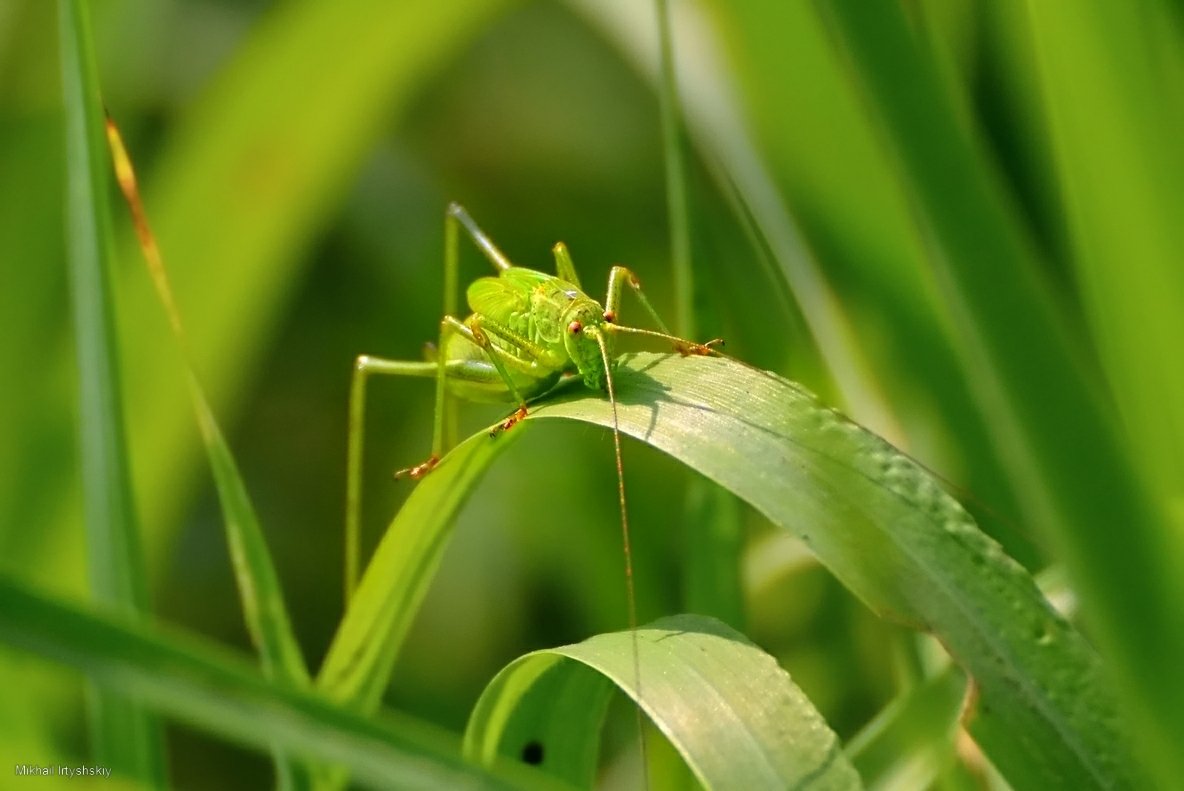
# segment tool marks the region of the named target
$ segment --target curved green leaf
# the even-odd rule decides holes
[[[121,622],[46,598],[0,575],[0,641],[77,668],[118,693],[135,697],[152,707],[214,733],[262,749],[279,747],[294,755],[346,765],[366,787],[400,789],[563,789],[562,785],[534,770],[508,762],[481,768],[463,760],[455,738],[407,717],[364,718],[309,692],[265,679],[249,662],[208,641]]]
[[[881,439],[818,403],[812,395],[793,382],[725,360],[639,356],[621,375],[621,429],[677,457],[746,500],[774,522],[795,532],[848,588],[880,614],[933,632],[977,684],[978,703],[969,714],[971,731],[992,760],[1015,782],[1084,788],[1123,785],[1129,766],[1117,733],[1114,704],[1103,681],[1098,658],[1079,635],[1049,606],[1028,574],[975,526],[967,513],[922,468]],[[612,415],[602,400],[570,397],[539,407],[535,416],[577,418],[609,425]]]
[[[634,632],[602,634],[577,644],[531,653],[508,665],[487,687],[472,714],[465,739],[466,756],[485,764],[500,755],[518,758],[528,751],[543,769],[568,782],[587,787],[595,776],[599,728],[614,684],[636,701],[677,749],[705,788],[766,788],[861,789],[859,777],[840,749],[838,738],[776,660],[725,624],[703,616],[681,615],[657,621]],[[641,672],[640,691],[634,671],[634,645]]]
[[[1115,721],[1115,708],[1092,649],[1048,604],[1029,575],[976,527],[963,509],[919,466],[878,437],[823,406],[799,385],[728,359],[639,354],[623,358],[617,377],[621,430],[672,455],[749,502],[773,522],[796,533],[842,582],[879,614],[932,631],[973,679],[978,694],[968,725],[982,747],[1012,781],[1060,787],[1110,787],[1126,785],[1129,767]],[[317,683],[331,696],[369,708],[377,705],[412,614],[416,611],[464,493],[497,453],[541,420],[561,418],[611,425],[613,415],[607,399],[578,387],[534,407],[525,424],[494,440],[482,433],[461,444],[420,484],[386,533],[331,648]]]

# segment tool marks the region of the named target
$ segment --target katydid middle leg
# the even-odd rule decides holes
[[[438,376],[438,362],[389,360],[368,355],[360,355],[356,359],[351,380],[347,437],[347,462],[344,569],[345,600],[347,605],[357,584],[359,549],[359,524],[361,505],[361,467],[364,442],[366,387],[369,376],[373,374],[411,376]]]
[[[370,375],[407,376],[436,379],[432,450],[430,456],[421,463],[395,472],[395,477],[421,478],[435,468],[447,447],[444,424],[446,404],[448,400],[447,379],[454,378],[476,383],[502,382],[508,388],[514,387],[500,360],[491,364],[478,360],[448,360],[445,353],[439,353],[436,361],[398,361],[363,355],[357,357],[351,382],[347,439],[347,462],[345,540],[345,592],[347,604],[356,586],[359,572],[361,503],[362,497],[361,473],[365,430],[366,386]],[[475,336],[471,329],[454,317],[448,316],[441,322],[440,349],[446,349],[450,335],[457,332],[481,348],[489,340]],[[524,408],[524,402],[516,395],[520,413]],[[490,356],[491,361],[498,360],[495,354]]]

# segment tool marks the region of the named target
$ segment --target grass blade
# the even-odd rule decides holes
[[[188,375],[189,391],[217,489],[245,622],[253,643],[259,652],[264,674],[270,678],[278,678],[298,688],[308,686],[309,675],[292,629],[280,584],[260,525],[235,461],[206,399],[189,359],[181,318],[173,297],[167,274],[140,197],[133,168],[115,124],[108,118],[106,125],[107,137],[118,181],[131,212],[148,270],[168,319]],[[277,770],[283,787],[304,783],[304,772],[277,753]]]
[[[524,434],[516,428],[491,441],[486,432],[470,438],[446,455],[439,466],[418,484],[386,531],[365,570],[316,678],[317,687],[330,698],[369,711],[377,707],[390,678],[395,659],[439,561],[460,506],[490,463]]]
[[[128,469],[109,281],[112,247],[106,159],[103,153],[102,114],[85,2],[62,0],[58,3],[66,127],[68,251],[80,388],[80,439],[91,596],[103,605],[128,616],[139,616],[148,609],[148,593]],[[162,734],[155,719],[135,703],[96,689],[90,697],[93,759],[148,785],[161,786],[165,780]]]
[[[1057,543],[1083,600],[1082,617],[1098,631],[1099,642],[1131,694],[1130,701],[1160,733],[1171,732],[1180,721],[1181,684],[1164,685],[1159,679],[1174,679],[1184,652],[1179,636],[1178,557],[1168,546],[1173,532],[1137,468],[1093,377],[1081,363],[1081,347],[1040,276],[1030,241],[1016,222],[970,137],[961,126],[899,6],[840,2],[829,7],[835,31],[845,44],[858,87],[898,164],[902,188],[916,212],[919,234],[928,240],[927,261],[949,305],[957,342],[965,351],[961,359],[982,411],[993,422],[1003,456],[1014,464],[1013,481],[1033,522]]]
[[[1184,586],[1184,547],[1180,504],[1184,499],[1184,366],[1180,362],[1179,341],[1184,335],[1184,209],[1180,194],[1184,171],[1179,142],[1184,123],[1180,110],[1184,86],[1179,21],[1165,3],[1083,3],[1065,6],[1028,3],[1028,24],[1019,34],[1030,36],[1036,51],[1060,190],[1068,196],[1063,207],[1084,309],[1124,427],[1135,450],[1131,457],[1163,500],[1175,504],[1173,528],[1163,524],[1171,548],[1160,554],[1165,564],[1127,570],[1141,579],[1117,576],[1118,569],[1094,568],[1105,589],[1093,594],[1107,604],[1126,650],[1125,670],[1144,717],[1138,743],[1166,786],[1184,775],[1184,765],[1172,734],[1184,731],[1184,685],[1173,671],[1184,659]],[[1150,611],[1144,624],[1128,620],[1146,606],[1143,577],[1158,575],[1172,588],[1164,593],[1165,612]],[[1135,547],[1153,542],[1152,524],[1131,523]],[[1160,670],[1150,670],[1146,651],[1155,651]],[[1111,566],[1113,558],[1098,556],[1098,566]],[[1140,647],[1132,629],[1137,628],[1145,641]],[[1080,534],[1093,546],[1099,542],[1088,533]],[[1113,526],[1098,524],[1093,530],[1112,530]]]
[[[657,621],[637,631],[645,695],[639,698],[633,684],[633,641],[627,632],[598,635],[578,644],[528,654],[507,666],[487,687],[472,714],[465,739],[466,753],[476,760],[491,761],[498,755],[536,758],[543,769],[564,780],[587,788],[596,770],[598,731],[614,684],[639,703],[678,750],[704,788],[775,788],[862,789],[858,775],[840,749],[838,739],[802,692],[774,660],[733,629],[709,617],[681,615]]]
[[[81,669],[119,693],[137,697],[157,709],[212,732],[261,749],[276,743],[291,753],[345,765],[368,787],[408,789],[454,788],[459,789],[564,788],[527,767],[504,764],[490,768],[475,767],[461,759],[457,741],[434,728],[403,717],[364,718],[334,706],[310,692],[267,680],[246,661],[204,640],[123,623],[42,597],[0,576],[0,641]]]

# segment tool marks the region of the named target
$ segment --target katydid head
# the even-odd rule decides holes
[[[603,309],[595,302],[589,299],[573,302],[563,314],[564,333],[563,338],[565,350],[582,377],[586,386],[592,389],[607,390],[607,367],[612,361],[611,334],[603,331],[605,320]]]

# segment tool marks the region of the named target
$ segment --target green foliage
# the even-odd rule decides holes
[[[391,484],[389,471],[421,461],[429,445],[431,387],[408,381],[374,388],[366,464],[364,543],[378,546],[352,609],[341,616],[339,550],[349,364],[358,352],[417,359],[439,320],[442,209],[461,200],[517,263],[546,269],[551,242],[567,241],[591,295],[616,260],[636,270],[664,316],[686,313],[747,364],[639,352],[620,375],[624,454],[641,622],[678,612],[684,590],[698,609],[742,622],[763,665],[802,718],[844,749],[866,787],[1106,787],[1173,783],[1184,771],[1171,737],[1184,731],[1182,515],[1181,209],[1184,64],[1179,9],[1164,2],[789,3],[737,0],[670,3],[688,146],[686,185],[694,294],[668,281],[662,154],[654,9],[631,0],[454,3],[296,0],[271,7],[190,0],[85,4],[14,0],[0,16],[0,258],[9,263],[0,297],[0,363],[13,385],[0,390],[0,669],[11,691],[0,703],[0,755],[8,764],[116,760],[124,777],[154,777],[151,719],[124,696],[249,751],[230,751],[183,728],[168,732],[171,784],[258,787],[272,778],[265,752],[343,766],[367,783],[547,786],[548,776],[505,760],[486,770],[462,761],[459,734],[478,700],[469,748],[521,756],[490,724],[550,723],[544,755],[564,757],[563,779],[637,777],[633,724],[608,716],[599,760],[601,709],[613,686],[630,688],[625,612],[614,483],[604,398],[577,388],[557,394],[496,442],[479,431],[419,485]],[[178,354],[103,166],[96,83],[136,157],[193,354]],[[642,704],[705,784],[740,776],[700,771],[706,716],[687,715],[688,739],[675,735],[677,689],[644,680],[694,655],[658,657],[644,641]],[[263,674],[204,640],[79,605],[87,578],[107,580],[126,615],[138,608],[258,655]],[[94,678],[131,727],[99,726],[94,753],[79,743],[80,677]],[[955,483],[979,526],[920,467],[765,368],[793,377]],[[1028,572],[1063,567],[1089,641],[1048,607]],[[735,601],[735,572],[679,545],[712,534],[761,576]],[[650,744],[655,788],[690,783]],[[98,74],[89,73],[77,6],[93,13]],[[338,784],[343,776],[301,767],[286,781]],[[186,364],[210,395],[193,421]],[[475,407],[464,416],[474,430],[501,416]],[[774,746],[791,775],[812,763]],[[82,676],[30,661],[27,650],[82,671]],[[487,273],[466,247],[462,280]],[[591,702],[570,719],[564,690]],[[685,532],[686,502],[707,504]],[[697,620],[688,640],[723,628]],[[724,673],[700,678],[727,693]],[[759,725],[753,743],[779,744]]]
[[[144,626],[133,626],[51,600],[4,578],[0,579],[0,634],[7,643],[73,666],[113,692],[132,696],[178,719],[256,747],[277,747],[306,757],[336,762],[351,769],[365,786],[383,788],[564,788],[525,768],[508,763],[482,769],[460,760],[455,738],[407,718],[365,719],[292,685],[270,682],[240,657],[227,655],[226,649],[192,637],[165,634]]]

